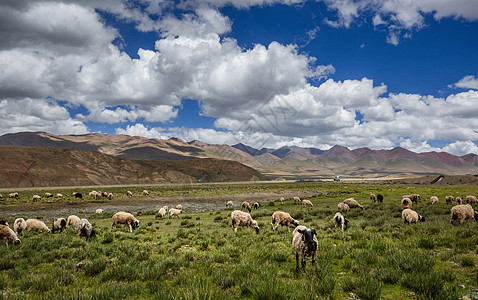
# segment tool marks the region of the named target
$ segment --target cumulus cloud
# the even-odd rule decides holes
[[[478,147],[475,142],[471,141],[458,141],[448,145],[443,148],[443,151],[459,156],[465,155],[470,153],[474,153],[477,154],[478,152]]]
[[[473,89],[478,90],[478,78],[472,75],[469,75],[464,77],[456,83],[452,85],[449,85],[450,88],[460,88]]]

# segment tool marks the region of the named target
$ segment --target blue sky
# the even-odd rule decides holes
[[[411,0],[325,0],[311,1],[289,0],[252,0],[244,1],[212,0],[181,1],[155,0],[121,1],[114,0],[73,2],[68,0],[48,1],[17,0],[0,2],[0,84],[0,134],[23,131],[44,131],[56,134],[82,134],[90,132],[137,135],[155,138],[179,137],[187,141],[198,139],[207,143],[226,144],[244,143],[257,148],[291,145],[327,149],[336,144],[354,148],[388,149],[399,146],[418,152],[445,151],[458,155],[478,152],[478,39],[478,8],[475,0]]]

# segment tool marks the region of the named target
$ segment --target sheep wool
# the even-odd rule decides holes
[[[354,208],[359,208],[363,210],[363,206],[358,203],[360,202],[358,202],[353,198],[349,198],[343,201],[343,202],[348,205],[351,209]]]
[[[296,253],[296,271],[299,272],[299,258],[302,258],[302,266],[305,270],[306,261],[305,260],[306,257],[312,257],[312,265],[314,264],[316,255],[317,253],[317,249],[318,241],[316,237],[316,233],[315,229],[311,228],[306,228],[308,227],[302,225],[295,228],[293,232],[292,246]]]
[[[20,241],[17,236],[15,232],[10,228],[6,225],[0,225],[0,239],[2,239],[8,247],[8,242],[10,241],[13,243],[12,244],[16,245],[20,244]]]
[[[285,197],[280,197],[280,199],[279,199],[282,205],[283,204],[284,204],[285,199],[283,198]]]
[[[347,227],[349,221],[339,212],[338,212],[334,215],[333,220],[336,228],[339,227],[340,227],[343,232],[346,226]]]
[[[38,195],[33,195],[32,199],[33,201],[37,201],[41,200],[41,197]]]
[[[245,227],[250,227],[254,229],[255,229],[256,233],[259,234],[259,227],[257,221],[253,220],[250,214],[249,213],[238,210],[234,210],[231,214],[231,218],[232,226],[234,232],[237,232],[237,228],[238,226]]]
[[[295,204],[299,204],[301,201],[302,200],[298,197],[293,197],[293,200]]]
[[[161,218],[164,218],[164,216],[168,211],[168,210],[167,206],[160,208],[158,212],[161,216]]]
[[[410,198],[409,198],[406,197],[401,200],[401,208],[402,210],[406,209],[410,209],[412,206],[412,202]]]
[[[179,203],[176,207],[176,209],[181,210],[183,209],[182,205],[180,204]]]
[[[182,210],[177,209],[173,208],[169,210],[169,218],[173,218],[174,217],[180,218],[179,215],[181,212],[182,214]]]
[[[375,194],[372,193],[371,192],[370,197],[371,202],[375,202],[376,201],[376,197]]]
[[[88,241],[92,238],[96,236],[96,233],[89,221],[86,219],[81,219],[80,222],[77,223],[76,227],[76,231],[79,237],[86,237],[87,242]]]
[[[478,200],[476,196],[469,195],[464,199],[466,199],[466,203],[469,204],[471,204],[478,203]]]
[[[450,195],[448,196],[446,196],[445,199],[446,204],[452,203],[454,201],[454,197]]]
[[[144,196],[149,196],[150,194],[147,190],[143,190],[142,193]]]
[[[45,225],[45,223],[39,220],[35,219],[29,219],[27,220],[26,221],[27,229],[25,230],[30,231],[42,232],[45,231],[49,233],[52,231]]]
[[[274,232],[278,226],[282,226],[281,227],[285,226],[287,227],[289,232],[290,232],[290,227],[288,227],[292,224],[296,226],[299,226],[299,221],[291,217],[289,213],[284,212],[280,211],[273,212],[271,224]]]
[[[464,203],[462,203],[462,198],[460,197],[456,197],[456,204],[460,205]]]
[[[113,221],[112,227],[116,228],[117,224],[125,224],[129,231],[130,232],[134,231],[132,230],[138,228],[140,223],[132,214],[124,212],[117,212],[112,216],[114,223]]]
[[[100,214],[104,212],[104,210],[99,208],[97,209],[96,209],[95,213],[98,214]]]
[[[260,206],[261,205],[257,202],[256,201],[253,205],[253,208],[257,210]]]
[[[344,212],[346,212],[350,211],[350,207],[347,204],[343,203],[339,203],[338,206],[338,210]]]
[[[477,221],[478,221],[478,214],[477,212],[473,210],[472,206],[469,204],[463,204],[461,205],[457,205],[452,207],[451,210],[450,222],[452,225],[455,220],[458,220],[460,224],[464,222],[465,220],[470,219]]]
[[[226,204],[226,207],[232,207],[233,206],[233,202],[232,201],[228,201]]]
[[[80,218],[78,216],[74,215],[70,215],[67,219],[67,226],[73,225],[76,229],[76,225],[80,220]]]
[[[412,210],[408,208],[407,208],[402,211],[402,219],[404,223],[408,224],[413,223],[424,222],[425,220],[425,218],[417,213],[417,212]]]
[[[433,204],[437,203],[438,201],[438,197],[436,196],[431,196],[430,199],[430,203]]]
[[[251,208],[250,204],[246,201],[245,200],[242,204],[241,209],[242,210],[244,209],[249,211],[250,212],[251,212]]]
[[[52,233],[56,233],[54,232],[59,230],[61,233],[63,229],[66,228],[67,224],[67,222],[65,218],[59,218],[53,222],[52,227]]]
[[[17,232],[15,233],[23,235],[26,230],[27,230],[27,226],[26,221],[22,218],[17,218],[14,222],[14,232]]]
[[[302,203],[303,206],[308,206],[312,207],[313,205],[311,201],[309,200],[303,200]]]

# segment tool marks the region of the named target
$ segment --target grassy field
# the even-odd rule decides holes
[[[140,228],[129,234],[124,227],[111,230],[112,213],[80,215],[90,220],[97,232],[97,238],[90,242],[77,238],[72,227],[60,234],[25,233],[19,246],[0,246],[0,298],[11,299],[133,299],[345,299],[349,298],[372,299],[458,299],[464,295],[478,295],[478,222],[468,221],[461,225],[451,225],[449,221],[451,205],[444,204],[445,195],[464,196],[477,194],[477,186],[460,186],[438,187],[422,185],[372,185],[357,183],[294,183],[150,187],[152,194],[168,199],[182,199],[186,202],[200,196],[217,196],[225,200],[236,194],[253,195],[263,193],[308,192],[314,206],[309,208],[293,204],[289,197],[283,206],[279,200],[261,203],[261,207],[250,214],[258,221],[261,231],[259,235],[248,229],[240,230],[235,235],[231,229],[230,214],[233,209],[222,209],[224,203],[218,204],[218,210],[180,214],[181,219],[162,219],[153,211],[133,211],[141,223]],[[284,227],[273,233],[270,223],[272,213],[277,210],[287,211],[302,224],[316,229],[319,243],[316,264],[312,266],[309,259],[305,271],[295,273],[295,254],[291,246],[292,236]],[[427,218],[425,223],[406,225],[402,223],[400,206],[401,194],[420,193],[423,200],[411,208]],[[345,214],[350,222],[345,234],[335,228],[331,220],[336,211],[337,203],[352,196],[364,206],[364,210],[353,210]],[[31,195],[45,191],[21,191],[20,199],[3,201],[4,207],[31,203]],[[42,206],[78,200],[48,198],[34,205]],[[137,195],[143,188],[108,188],[118,196],[130,189]],[[370,203],[369,196],[371,192],[384,195],[384,203]],[[428,200],[433,194],[439,197],[439,204],[431,205]],[[13,224],[14,216],[4,216],[0,216]],[[91,189],[78,190],[85,194]]]

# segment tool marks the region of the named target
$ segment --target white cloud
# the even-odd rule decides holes
[[[477,90],[478,88],[478,78],[472,75],[468,75],[459,80],[458,82],[452,85],[449,85],[450,88],[462,88],[473,89]]]
[[[164,135],[161,128],[153,128],[149,129],[144,126],[143,124],[139,123],[138,123],[134,125],[127,125],[126,129],[120,128],[116,128],[116,134],[123,134],[133,136],[140,136],[148,138],[163,139],[167,139],[171,136]]]
[[[448,145],[443,148],[443,151],[459,156],[462,156],[467,154],[472,153],[478,154],[478,147],[475,142],[471,141],[458,141]]]

